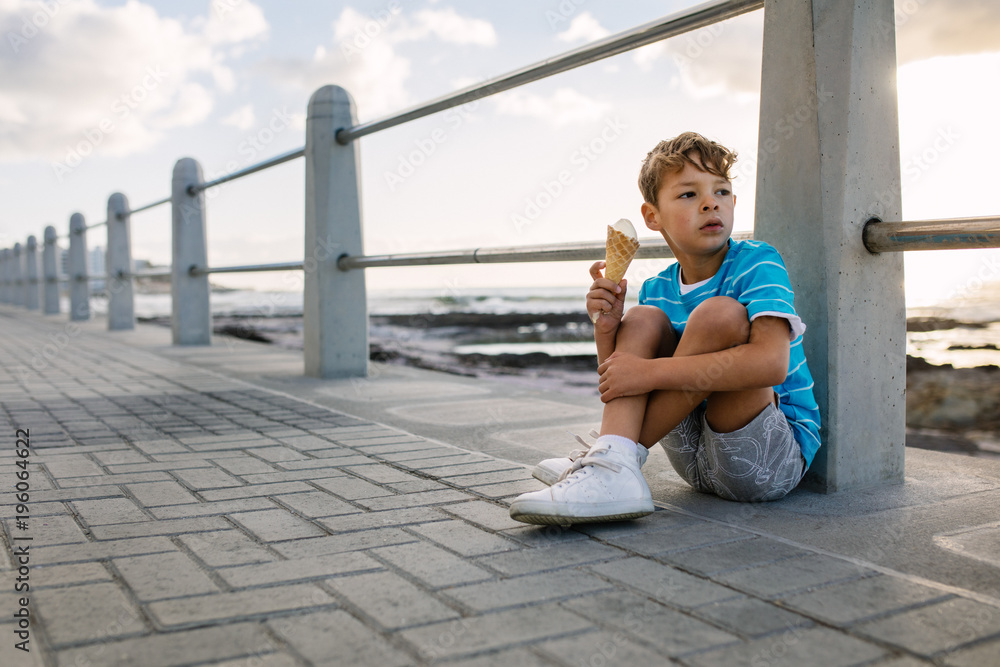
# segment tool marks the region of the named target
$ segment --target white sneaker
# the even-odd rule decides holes
[[[547,486],[551,486],[561,479],[576,461],[586,456],[591,446],[578,435],[572,434],[577,441],[586,448],[573,450],[568,456],[546,459],[538,463],[532,470],[532,476]],[[639,464],[641,468],[645,461],[647,452],[643,446],[640,451],[641,460]],[[596,430],[592,430],[589,435],[594,438],[598,438],[599,434]]]
[[[652,513],[654,508],[648,486],[640,470],[642,453],[630,452],[615,444],[598,441],[583,457],[573,462],[562,478],[549,488],[520,495],[510,504],[510,517],[524,523],[566,525],[578,523],[635,519]]]
[[[547,486],[555,484],[573,464],[576,461],[584,457],[592,446],[578,435],[570,433],[584,448],[574,450],[566,457],[561,457],[546,459],[538,463],[532,470],[532,476]],[[600,436],[595,430],[591,430],[590,435],[595,438]]]

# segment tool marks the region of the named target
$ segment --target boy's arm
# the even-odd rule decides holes
[[[606,266],[603,260],[594,263],[590,268],[590,274],[594,281],[587,295],[587,311],[590,316],[599,315],[594,323],[594,333],[599,364],[603,363],[615,350],[617,333],[624,311],[624,300],[627,289],[627,280],[623,279],[619,286],[603,277],[601,271]]]
[[[613,354],[599,366],[601,399],[605,402],[621,396],[637,395],[656,390],[674,390],[702,392],[737,391],[778,385],[786,380],[790,347],[788,321],[782,318],[762,315],[751,323],[749,341],[745,344],[724,350],[700,355],[646,359],[626,354]]]
[[[597,357],[599,365],[604,363],[613,353],[615,349],[616,337],[616,333],[604,335],[599,334],[595,328],[595,340],[597,344]]]

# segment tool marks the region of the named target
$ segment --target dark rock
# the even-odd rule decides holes
[[[241,324],[230,324],[232,323],[213,327],[213,333],[230,336],[246,340],[258,342],[271,343],[272,339],[260,333],[252,326]]]
[[[943,330],[948,330],[956,328],[983,329],[987,327],[989,323],[977,322],[967,322],[949,318],[929,317],[913,317],[906,320],[906,331],[911,332],[923,332]]]

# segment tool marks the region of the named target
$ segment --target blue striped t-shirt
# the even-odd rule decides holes
[[[820,419],[818,407],[813,392],[813,380],[807,365],[802,343],[805,327],[793,307],[793,294],[785,265],[779,254],[772,246],[760,241],[730,241],[727,253],[719,270],[713,277],[694,286],[681,286],[678,263],[673,264],[656,276],[645,281],[639,293],[639,303],[657,306],[666,313],[678,335],[682,335],[691,312],[706,299],[715,296],[727,296],[735,299],[746,307],[751,321],[762,315],[781,317],[789,321],[791,342],[788,373],[784,382],[774,388],[779,398],[779,406],[789,422],[807,465],[811,463],[821,443],[819,437]]]

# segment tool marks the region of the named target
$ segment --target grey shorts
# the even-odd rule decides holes
[[[709,426],[705,417],[704,402],[660,442],[676,472],[698,491],[715,494],[729,500],[748,502],[776,500],[782,498],[800,482],[806,471],[805,461],[784,414],[772,403],[743,428],[729,433],[716,433]]]

